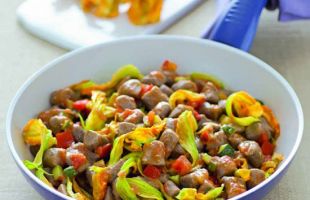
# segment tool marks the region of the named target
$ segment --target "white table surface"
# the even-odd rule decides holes
[[[270,193],[265,199],[268,200],[304,200],[310,198],[309,176],[310,168],[310,158],[309,154],[310,150],[310,125],[307,120],[310,120],[310,21],[307,22],[303,21],[281,24],[276,21],[277,17],[277,13],[264,12],[261,21],[257,35],[251,53],[260,58],[271,65],[285,77],[291,84],[297,93],[300,99],[304,110],[305,120],[305,128],[303,140],[296,157],[293,163],[284,177],[281,181]],[[49,61],[67,52],[35,37],[26,32],[16,23],[15,10],[22,0],[14,0],[6,1],[2,0],[0,3],[0,132],[1,136],[0,143],[0,199],[10,199],[19,200],[30,199],[34,200],[38,199],[42,199],[26,182],[18,170],[9,152],[5,136],[5,117],[9,103],[16,91],[28,77]],[[165,32],[167,34],[173,34],[186,35],[198,37],[208,21],[210,21],[215,11],[215,6],[214,2],[210,0],[204,4],[178,23]]]

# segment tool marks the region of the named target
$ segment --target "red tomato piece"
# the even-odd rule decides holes
[[[72,133],[68,131],[64,131],[66,132],[57,133],[56,136],[57,143],[57,147],[61,148],[65,148],[65,149],[69,147],[74,141],[74,139]]]
[[[73,108],[79,111],[82,111],[87,109],[87,105],[89,102],[89,100],[87,99],[82,99],[84,100],[79,100],[74,102],[73,104]]]
[[[151,84],[143,84],[141,88],[140,95],[141,96],[142,96],[153,88],[153,85]]]
[[[108,144],[106,144],[102,146],[97,147],[96,152],[97,156],[98,154],[100,158],[104,158],[108,156],[112,148],[112,146],[109,142]]]
[[[190,162],[186,157],[187,156],[182,155],[174,161],[171,166],[171,168],[175,170],[179,175],[184,175],[190,172],[192,168],[192,166]]]
[[[188,105],[194,108],[194,109],[198,109],[205,101],[203,98],[202,100],[196,101],[192,101],[187,103],[187,105]]]
[[[196,110],[193,111],[194,117],[195,117],[197,121],[201,120],[202,117],[201,116]]]
[[[259,143],[262,144],[265,142],[269,141],[269,137],[268,137],[267,133],[262,133],[259,138]]]
[[[264,155],[272,155],[274,151],[275,146],[271,143],[269,141],[265,141],[262,145],[262,151]]]
[[[70,159],[72,163],[72,165],[76,170],[81,166],[86,163],[87,159],[86,159],[85,155],[84,155],[80,153],[78,154],[72,154],[70,157]]]
[[[204,143],[206,143],[207,142],[209,138],[209,134],[208,130],[206,130],[202,132],[200,136],[200,140]]]
[[[155,179],[159,178],[161,173],[159,168],[156,167],[151,165],[147,165],[144,170],[143,172],[144,174],[145,175],[150,178]]]

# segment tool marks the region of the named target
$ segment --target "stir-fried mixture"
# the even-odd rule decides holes
[[[119,10],[121,5],[129,4],[129,9],[127,10],[127,14],[130,22],[136,25],[144,25],[156,23],[160,21],[161,12],[163,4],[163,0],[98,0],[81,0],[81,4],[82,8],[85,12],[89,12],[99,17],[111,18],[115,17],[119,15]]]
[[[202,73],[178,74],[176,64],[166,60],[159,69],[143,76],[135,66],[127,65],[117,70],[110,81],[100,84],[90,81],[83,81],[52,93],[50,98],[51,108],[40,113],[35,119],[31,119],[23,129],[24,141],[30,146],[30,150],[34,157],[34,161],[24,160],[25,166],[34,172],[37,177],[51,187],[66,195],[78,199],[110,200],[161,199],[197,200],[228,199],[247,191],[261,183],[273,173],[283,158],[280,154],[274,153],[277,138],[280,134],[280,127],[270,108],[244,91],[233,92],[225,88],[223,83],[211,75]]]

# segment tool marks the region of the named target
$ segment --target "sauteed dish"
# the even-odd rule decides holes
[[[29,120],[23,129],[22,137],[34,156],[34,160],[24,160],[24,165],[46,184],[64,194],[73,198],[86,200],[90,199],[101,200],[124,199],[163,199],[196,200],[229,199],[257,186],[275,172],[284,156],[275,152],[277,139],[280,135],[280,126],[271,108],[245,91],[234,91],[227,89],[223,82],[210,74],[195,72],[188,74],[178,74],[176,63],[166,60],[159,68],[144,75],[133,65],[126,65],[116,70],[110,81],[103,83],[96,83],[90,80],[85,80],[53,92],[50,97],[51,107],[38,114],[36,118]]]

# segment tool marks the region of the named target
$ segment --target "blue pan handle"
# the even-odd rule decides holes
[[[245,51],[249,51],[256,33],[256,31],[261,13],[266,4],[267,0],[232,0],[219,15],[216,20],[213,24],[202,36],[202,38],[209,39],[223,43],[240,49]]]

